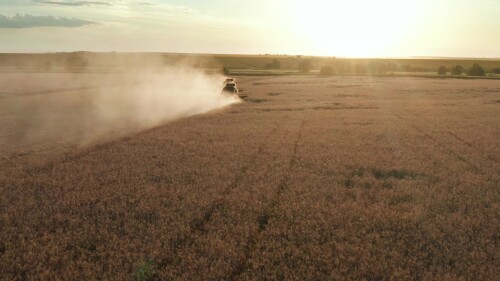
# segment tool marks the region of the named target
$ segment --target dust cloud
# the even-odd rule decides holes
[[[198,70],[186,68],[172,68],[156,73],[149,71],[141,74],[135,73],[130,80],[122,81],[127,85],[123,87],[113,87],[99,90],[99,94],[95,95],[92,101],[93,118],[100,124],[94,127],[97,132],[103,132],[118,128],[131,128],[135,130],[149,128],[170,121],[181,118],[203,113],[235,103],[239,102],[238,98],[225,95],[221,95],[221,88],[224,77],[219,75],[208,75]]]
[[[241,101],[236,97],[221,95],[222,83],[226,77],[218,74],[208,74],[202,69],[198,69],[188,66],[177,65],[172,67],[130,69],[118,72],[100,73],[94,70],[77,73],[58,72],[30,73],[13,73],[3,74],[0,79],[3,90],[0,94],[0,153],[5,154],[10,151],[40,144],[64,144],[77,145],[88,144],[106,138],[123,136],[169,122],[181,118],[208,112]]]

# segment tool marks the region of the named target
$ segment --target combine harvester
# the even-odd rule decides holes
[[[248,97],[248,95],[243,93],[242,94],[243,90],[239,90],[237,86],[236,80],[233,78],[227,78],[224,82],[224,87],[222,91],[222,94],[229,95],[236,95],[241,99],[246,100]]]

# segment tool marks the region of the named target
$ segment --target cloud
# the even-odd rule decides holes
[[[51,16],[18,15],[20,14],[11,17],[0,14],[0,28],[22,28],[45,27],[65,27],[72,28],[85,26],[99,23],[91,21],[81,19]]]
[[[148,2],[141,2],[137,3],[137,5],[144,6],[154,6],[159,5],[158,3]]]
[[[113,4],[108,2],[96,1],[37,1],[40,3],[53,5],[70,6],[89,6],[94,5],[109,6],[113,6]]]

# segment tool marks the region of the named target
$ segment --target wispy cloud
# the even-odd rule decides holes
[[[23,28],[46,27],[66,27],[71,28],[80,27],[88,25],[97,24],[97,22],[82,19],[61,17],[49,16],[22,15],[16,15],[11,17],[0,14],[0,28]]]
[[[113,6],[114,4],[109,2],[99,1],[36,1],[39,3],[52,5],[69,6],[90,6],[94,5],[107,6]]]
[[[147,2],[145,1],[143,2],[138,2],[137,5],[144,6],[155,6],[160,4],[152,2]]]

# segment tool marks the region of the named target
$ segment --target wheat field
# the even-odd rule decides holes
[[[353,76],[324,78],[312,76],[238,77],[239,86],[250,96],[247,101],[113,138],[85,144],[63,143],[74,138],[46,138],[44,143],[29,142],[4,146],[0,163],[0,280],[496,280],[500,274],[500,83],[495,80],[474,80]],[[3,89],[0,101],[13,101],[7,97],[29,90]],[[4,104],[3,125],[17,113]],[[74,91],[88,91],[96,87],[112,87],[116,85],[79,85]],[[64,103],[62,88],[57,88],[60,103]],[[78,111],[72,110],[71,118],[78,119]],[[41,96],[32,96],[34,104]]]

